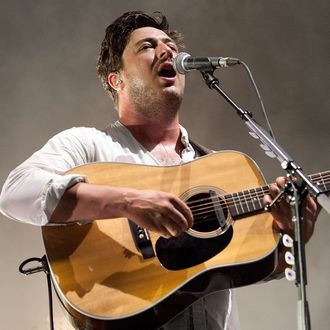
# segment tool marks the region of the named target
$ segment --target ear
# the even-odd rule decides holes
[[[119,72],[111,72],[108,76],[108,82],[111,87],[117,91],[121,90],[120,89],[120,85],[122,82]]]

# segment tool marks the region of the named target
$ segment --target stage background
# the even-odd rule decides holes
[[[208,1],[186,0],[164,1],[98,1],[2,0],[0,6],[0,97],[1,103],[0,186],[10,171],[59,131],[74,126],[94,126],[101,129],[109,122],[116,120],[116,114],[95,73],[96,59],[105,28],[113,19],[128,10],[141,9],[151,12],[159,10],[167,15],[172,27],[184,32],[188,52],[197,56],[229,56],[238,57],[249,65],[257,82],[278,141],[309,174],[330,168],[329,140],[330,136],[329,93],[329,0],[276,1],[250,1],[228,0]],[[48,315],[46,281],[43,274],[25,277],[18,272],[19,263],[27,258],[44,254],[40,228],[16,222],[1,216],[0,229],[1,294],[0,325],[2,329],[12,330],[23,329],[43,330],[48,328]],[[268,158],[249,135],[243,123],[224,100],[207,88],[198,72],[192,72],[187,75],[187,89],[181,115],[182,122],[194,139],[216,150],[233,149],[242,151],[252,156],[258,163],[269,183],[278,175],[283,174],[277,162]],[[296,329],[296,287],[284,280],[237,289],[241,323],[243,330]],[[314,236],[307,247],[308,292],[313,329],[327,329],[330,323],[330,291],[328,281],[330,273],[330,217],[323,211],[319,218]],[[264,125],[257,98],[241,66],[216,71],[225,90],[245,109],[252,111],[256,119]],[[56,329],[70,329],[56,302],[55,315]]]

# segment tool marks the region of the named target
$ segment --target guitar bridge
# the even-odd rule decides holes
[[[209,190],[210,198],[212,202],[215,214],[221,228],[224,228],[226,225],[226,217],[222,209],[221,202],[219,199],[217,192],[213,190]]]
[[[153,249],[151,241],[149,234],[147,230],[139,226],[135,223],[132,221],[128,219],[130,229],[132,237],[136,247],[141,253],[144,259],[155,257],[154,249]]]

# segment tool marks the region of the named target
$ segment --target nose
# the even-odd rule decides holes
[[[156,52],[156,56],[160,59],[171,59],[174,57],[174,53],[173,49],[166,44],[166,43],[161,42],[157,45]]]

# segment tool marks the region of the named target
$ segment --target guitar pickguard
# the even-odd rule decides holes
[[[219,236],[210,238],[197,238],[185,233],[177,237],[167,239],[160,237],[156,243],[156,252],[159,260],[163,267],[170,270],[180,270],[200,264],[218,254],[227,247],[231,240],[233,235],[233,229],[231,226],[225,233]]]

